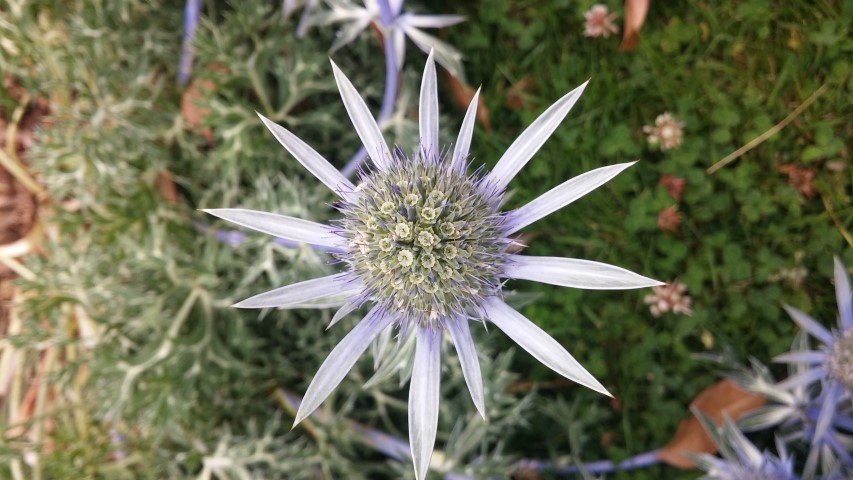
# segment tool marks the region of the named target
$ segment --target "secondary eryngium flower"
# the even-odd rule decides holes
[[[462,54],[448,43],[424,32],[425,28],[433,29],[451,26],[463,21],[464,17],[460,15],[428,14],[416,14],[403,10],[404,0],[326,0],[329,10],[310,15],[306,23],[311,26],[342,25],[341,31],[331,48],[331,53],[352,42],[364,30],[373,24],[384,35],[388,36],[391,42],[390,51],[386,51],[386,56],[392,51],[395,57],[395,64],[398,71],[403,69],[405,54],[405,39],[409,38],[417,47],[426,53],[434,49],[437,62],[445,68],[454,76],[461,78],[463,69],[461,62]]]
[[[419,122],[421,142],[411,156],[389,148],[369,110],[347,77],[332,63],[334,75],[347,112],[370,157],[372,166],[361,172],[357,187],[318,153],[286,129],[261,116],[262,121],[285,148],[313,174],[340,197],[338,207],[344,218],[330,226],[267,212],[239,209],[214,209],[207,212],[240,225],[283,238],[308,243],[331,252],[347,266],[345,272],[278,288],[237,303],[238,308],[297,308],[309,302],[345,295],[349,300],[333,318],[333,323],[366,302],[374,306],[331,352],[312,381],[296,415],[296,424],[314,411],[340,383],[375,337],[388,328],[397,328],[401,337],[416,334],[416,349],[409,396],[409,437],[417,479],[425,478],[434,445],[438,419],[441,344],[445,330],[455,346],[470,394],[479,413],[485,417],[483,384],[476,351],[469,329],[468,319],[489,320],[549,368],[570,379],[606,395],[607,390],[554,339],[500,298],[503,279],[523,279],[577,288],[624,289],[661,285],[656,281],[615,266],[571,258],[521,256],[508,253],[514,233],[592,191],[632,164],[626,163],[600,168],[575,177],[518,209],[503,213],[498,211],[506,186],[554,131],[578,99],[586,84],[574,89],[545,111],[508,149],[489,174],[465,173],[479,93],[472,99],[453,150],[442,150],[439,138],[435,59],[430,51],[421,84]]]
[[[806,467],[806,471],[812,471],[816,466],[818,451],[826,445],[839,455],[847,466],[853,467],[853,458],[846,447],[838,444],[833,427],[839,414],[839,402],[853,398],[853,295],[849,279],[843,265],[839,259],[835,257],[834,264],[835,287],[838,312],[838,330],[830,331],[810,316],[801,311],[789,306],[785,306],[786,311],[800,327],[822,343],[821,350],[797,350],[778,356],[775,360],[788,363],[806,363],[810,368],[782,382],[783,387],[790,388],[805,386],[821,380],[822,386],[820,408],[815,426],[812,447]]]

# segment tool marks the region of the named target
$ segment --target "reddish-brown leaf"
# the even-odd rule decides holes
[[[734,421],[746,413],[764,405],[765,399],[741,389],[732,380],[722,380],[700,392],[692,402],[691,407],[697,409],[713,420],[716,425],[721,425],[724,413]],[[697,466],[684,453],[700,454],[705,453],[712,454],[717,451],[716,445],[695,416],[691,415],[680,423],[671,441],[661,449],[658,455],[661,461],[676,467],[686,469],[692,469]]]
[[[648,12],[650,0],[625,0],[625,13],[623,33],[623,38],[620,47],[620,51],[625,52],[633,50],[637,45],[639,41],[639,32],[643,25]]]
[[[506,99],[507,105],[510,109],[515,110],[526,108],[530,105],[529,95],[534,89],[533,79],[531,75],[526,75],[510,87],[506,94]]]
[[[815,175],[815,171],[805,168],[801,168],[793,164],[782,164],[777,161],[776,166],[777,171],[786,174],[788,178],[788,182],[789,186],[795,189],[805,198],[809,198],[813,196],[815,192],[813,182]]]
[[[176,205],[179,201],[179,196],[172,174],[167,170],[158,171],[154,181],[154,185],[160,195],[169,203]]]
[[[457,78],[445,71],[444,75],[450,87],[456,104],[460,111],[466,112],[469,104],[475,93],[474,89],[464,84]],[[479,122],[486,131],[491,131],[489,112],[484,100],[481,92],[478,103],[477,114],[477,118]]]
[[[204,120],[210,113],[210,109],[204,105],[204,98],[208,96],[214,91],[216,86],[213,81],[208,78],[206,79],[194,79],[183,93],[181,101],[181,114],[184,121],[189,129],[199,132],[206,139],[208,143],[212,143],[213,137],[210,128],[199,129]],[[227,68],[218,64],[212,64],[207,67],[207,70],[224,73],[228,72]]]

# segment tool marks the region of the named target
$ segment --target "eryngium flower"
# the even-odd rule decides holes
[[[393,53],[397,70],[402,70],[406,53],[405,39],[409,38],[419,49],[426,53],[434,49],[436,61],[456,77],[461,78],[463,70],[461,61],[462,57],[461,53],[448,43],[423,31],[424,28],[434,29],[448,27],[464,21],[464,17],[460,15],[428,14],[417,14],[403,10],[404,0],[326,0],[328,10],[309,15],[305,23],[310,26],[342,25],[341,30],[331,48],[332,53],[354,41],[360,33],[373,24],[383,35],[389,36],[391,41],[390,51],[386,50],[386,55]]]
[[[838,330],[830,331],[810,316],[799,310],[789,306],[785,306],[786,311],[801,328],[822,343],[820,350],[795,350],[775,358],[776,361],[791,363],[802,363],[810,366],[806,370],[782,382],[783,388],[794,388],[809,385],[820,380],[822,387],[820,398],[820,409],[814,429],[814,437],[810,453],[806,466],[806,471],[813,471],[816,466],[818,452],[824,447],[828,447],[836,453],[847,468],[853,467],[853,458],[848,447],[839,440],[840,433],[833,430],[838,423],[845,423],[847,431],[853,433],[853,429],[850,424],[838,421],[841,416],[840,405],[853,399],[853,295],[849,279],[843,265],[839,259],[834,259],[834,275],[838,315]]]
[[[262,120],[282,145],[306,168],[340,197],[337,207],[344,216],[331,227],[278,214],[240,209],[217,209],[205,211],[245,227],[287,239],[304,242],[332,253],[346,265],[345,272],[278,288],[235,304],[242,308],[298,308],[308,302],[343,296],[349,299],[333,319],[333,323],[365,303],[374,304],[368,314],[334,348],[310,384],[296,416],[296,424],[314,411],[343,379],[375,337],[387,328],[397,328],[401,339],[416,334],[416,349],[409,396],[409,435],[417,479],[425,478],[432,452],[438,421],[441,340],[446,331],[457,351],[469,391],[479,413],[485,417],[483,384],[475,346],[469,330],[468,320],[490,321],[544,364],[563,376],[609,396],[607,390],[549,335],[502,300],[501,286],[504,279],[524,279],[570,287],[596,289],[626,289],[661,285],[656,281],[611,265],[570,258],[520,256],[507,252],[514,241],[511,236],[526,226],[585,195],[632,164],[628,163],[600,168],[571,179],[517,210],[502,213],[498,210],[507,184],[539,149],[577,101],[585,84],[565,95],[541,115],[507,150],[490,174],[465,173],[477,107],[478,92],[471,101],[452,152],[440,149],[435,65],[432,51],[427,61],[421,87],[419,121],[421,142],[409,157],[398,149],[390,150],[368,108],[346,76],[332,63],[333,70],[346,110],[371,159],[372,167],[361,172],[357,187],[314,150],[284,128],[261,116]]]

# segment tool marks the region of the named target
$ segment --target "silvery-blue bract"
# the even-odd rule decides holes
[[[777,438],[778,457],[767,451],[762,452],[746,438],[728,417],[724,417],[724,421],[719,431],[710,420],[699,413],[698,417],[705,427],[719,449],[721,457],[705,454],[695,456],[696,464],[707,473],[699,480],[800,480],[793,472],[794,462],[788,453],[783,442]]]
[[[330,226],[272,213],[241,209],[214,209],[205,211],[233,223],[278,237],[311,244],[338,257],[346,267],[345,272],[274,289],[236,304],[242,308],[298,308],[308,302],[343,296],[349,299],[332,321],[336,321],[365,303],[374,305],[369,312],[331,352],[314,377],[297,412],[296,424],[314,411],[338,385],[373,340],[386,329],[395,328],[401,337],[416,334],[416,349],[409,395],[409,438],[417,479],[425,479],[432,452],[438,423],[440,359],[443,334],[447,332],[456,349],[471,396],[478,411],[485,417],[483,384],[476,351],[469,329],[469,320],[490,321],[549,368],[578,383],[609,396],[609,392],[554,339],[502,300],[501,287],[505,279],[523,279],[570,287],[593,289],[628,289],[661,285],[656,281],[615,266],[580,259],[525,256],[508,253],[514,242],[511,236],[532,223],[578,199],[633,164],[627,163],[600,168],[572,178],[515,211],[499,212],[505,188],[554,131],[579,98],[586,83],[560,98],[523,132],[487,174],[466,172],[479,92],[474,95],[453,148],[443,151],[439,142],[439,120],[434,53],[430,52],[424,71],[419,108],[420,145],[409,155],[390,149],[366,105],[346,76],[332,63],[334,75],[347,112],[372,162],[355,185],[318,153],[286,129],[261,116],[262,121],[284,147],[314,175],[340,197],[338,207],[344,217]]]

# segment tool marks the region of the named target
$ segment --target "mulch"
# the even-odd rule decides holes
[[[38,214],[38,198],[13,177],[4,167],[0,166],[0,248],[14,243],[25,237],[34,227]],[[14,153],[26,164],[27,152],[33,143],[33,134],[36,127],[48,111],[48,102],[41,96],[29,102],[14,131]],[[12,281],[17,275],[5,265],[0,264],[0,337],[4,336],[9,317],[9,311],[13,290]],[[0,149],[8,152],[8,139],[13,112],[0,109]],[[12,97],[22,103],[28,98],[25,90],[11,77],[7,75],[2,79],[3,86]]]

